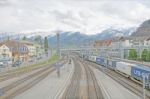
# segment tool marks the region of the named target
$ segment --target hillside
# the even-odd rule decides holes
[[[150,36],[150,20],[148,20],[144,22],[139,26],[141,27],[137,28],[136,32],[134,32],[131,36],[137,37],[142,36]]]

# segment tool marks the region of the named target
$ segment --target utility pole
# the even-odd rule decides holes
[[[20,35],[18,33],[18,61],[20,61],[20,51],[21,53],[20,48],[20,43],[19,45],[20,41],[19,42],[20,38]]]
[[[145,99],[145,74],[143,77],[143,99]]]
[[[59,56],[60,59],[60,35],[58,30],[57,33],[57,53]]]

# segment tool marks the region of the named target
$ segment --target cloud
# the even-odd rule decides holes
[[[26,31],[35,31],[39,30],[48,31],[54,31],[58,29],[66,31],[78,31],[89,34],[101,32],[103,30],[109,27],[128,27],[137,26],[143,22],[145,20],[149,19],[150,17],[150,2],[145,0],[145,2],[142,0],[130,0],[125,1],[121,0],[105,0],[107,1],[101,0],[92,0],[94,1],[86,0],[35,0],[0,0],[0,32],[18,32],[18,33]]]

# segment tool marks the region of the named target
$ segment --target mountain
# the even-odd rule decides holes
[[[81,43],[86,42],[89,40],[90,40],[88,35],[82,34],[79,32],[61,32],[60,35],[60,45],[64,47],[68,47],[68,45],[71,47],[79,46]],[[49,36],[49,42],[50,46],[55,47],[56,47],[57,41],[57,40],[56,36]]]
[[[80,44],[90,43],[96,40],[108,39],[110,38],[117,37],[126,36],[130,36],[135,29],[136,28],[124,29],[118,29],[120,30],[110,28],[108,29],[107,29],[103,31],[100,33],[98,33],[94,35],[89,35],[83,34],[79,32],[70,32],[72,31],[68,32],[70,31],[66,32],[61,32],[60,35],[60,43],[61,47],[76,47],[82,45]],[[49,43],[51,47],[56,47],[57,42],[56,39],[57,41],[56,35],[49,35],[48,37]]]
[[[134,32],[136,28],[123,29],[119,28],[121,29],[114,29],[111,28],[107,29],[96,35],[94,35],[100,39],[107,39],[115,37],[128,36],[129,36]]]
[[[138,27],[137,30],[130,36],[137,37],[141,36],[139,37],[144,36],[150,36],[150,19],[145,21],[140,25],[139,29]]]

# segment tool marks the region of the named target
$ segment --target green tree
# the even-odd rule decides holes
[[[27,37],[25,36],[21,39],[23,40],[27,40]]]
[[[136,60],[137,58],[137,51],[134,49],[130,49],[129,51],[129,55],[128,59],[132,60]]]
[[[148,50],[146,49],[144,49],[142,53],[141,57],[143,61],[146,61],[147,53],[148,55]]]
[[[39,35],[35,37],[34,40],[35,42],[41,45],[42,45],[42,37]]]
[[[44,46],[45,54],[48,54],[49,44],[48,46],[48,41],[47,37],[45,37],[44,42]]]
[[[149,62],[150,62],[150,52],[149,50],[146,56],[146,61]]]

